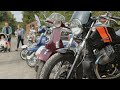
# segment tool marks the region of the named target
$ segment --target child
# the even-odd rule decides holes
[[[2,35],[1,34],[0,41],[0,46],[4,46],[2,47],[7,48],[7,43],[8,45],[7,41],[6,41],[4,36]]]

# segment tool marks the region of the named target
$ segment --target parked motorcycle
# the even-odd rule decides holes
[[[49,30],[48,28],[46,30],[42,30],[44,29],[41,30],[46,32],[42,34],[40,40],[39,40],[41,44],[39,44],[39,45],[32,48],[29,48],[27,55],[27,60],[26,61],[28,65],[28,66],[33,67],[35,66],[37,59],[35,55],[36,51],[41,47],[42,48],[41,46],[44,46],[46,43],[46,41],[49,41],[49,35],[47,33],[48,31],[52,32],[54,27],[52,23],[53,22],[55,21],[54,17],[52,17],[54,14],[52,14],[52,16],[51,15],[45,20],[47,28],[48,27],[49,27]],[[46,38],[46,39],[45,40],[45,38]],[[43,42],[45,43],[42,43]]]
[[[35,50],[30,56],[27,56],[28,57],[27,62],[29,66],[34,67],[35,66],[35,70],[38,70],[36,69],[37,66],[36,66],[36,63],[37,63],[37,57],[35,56],[37,54]],[[48,18],[46,18],[45,22],[46,22],[46,26],[50,27],[51,30],[50,31],[52,32],[53,35],[53,30],[54,30],[55,26],[53,25],[53,23],[56,20],[54,17],[56,15],[56,13],[53,13]],[[39,50],[41,50],[41,48],[43,48],[43,47],[39,47],[40,49],[37,49],[38,51],[37,52],[39,52]],[[58,16],[60,15],[57,13]],[[45,35],[47,35],[46,33]],[[49,40],[47,40],[48,42]],[[66,43],[65,41],[64,43]],[[52,40],[52,39],[49,39]],[[51,37],[50,37],[51,38]]]
[[[46,40],[47,40],[47,37],[45,36],[47,32],[48,32],[50,28],[49,27],[45,27],[41,26],[40,20],[39,19],[37,15],[35,15],[36,21],[37,21],[38,29],[38,33],[41,33],[41,35],[36,38],[34,43],[28,43],[28,45],[24,45],[20,48],[22,48],[22,51],[20,53],[21,58],[24,60],[28,59],[27,58],[27,55],[29,55],[29,56],[39,48],[39,46],[40,46],[44,45]],[[31,42],[29,40],[28,38],[28,42]],[[30,40],[32,40],[31,38]],[[28,65],[29,65],[29,64],[28,63]]]
[[[20,53],[20,57],[24,60],[26,60],[26,56],[28,51],[27,52],[27,48],[34,47],[32,46],[36,45],[36,42],[32,43],[32,39],[28,36],[27,37],[28,44],[26,45],[24,45],[21,47],[22,49]],[[38,30],[41,29],[41,23],[37,15],[35,15],[35,18],[37,22],[38,28]],[[36,34],[32,35],[35,36],[35,35]],[[37,41],[39,40],[34,40]],[[15,34],[16,36],[16,33]],[[37,37],[37,39],[38,39],[38,38]]]
[[[26,58],[27,58],[26,61],[28,65],[28,66],[33,67],[34,67],[36,63],[36,59],[35,54],[36,52],[40,47],[45,45],[47,40],[48,40],[48,36],[47,38],[46,34],[48,30],[48,29],[43,33],[41,34],[39,40],[38,39],[39,42],[31,48],[26,49],[28,50]]]
[[[60,38],[61,36],[61,31],[65,32],[63,31],[65,31],[70,33],[72,32],[69,32],[69,28],[64,25],[64,23],[60,22],[62,23],[61,24],[57,22],[56,23],[58,24],[54,26],[57,26],[53,31],[50,41],[46,44],[45,48],[43,48],[43,50],[37,55],[38,61],[38,66],[39,66],[37,71],[36,78],[39,79],[40,77],[41,71],[43,67],[47,60],[48,61],[50,57],[51,59],[51,56],[55,54],[57,49],[64,48],[65,48],[64,44],[63,46],[64,41],[60,39],[62,38]],[[73,42],[69,41],[71,42],[67,41],[67,46],[66,47],[68,47],[72,48],[73,46],[73,48],[77,46],[77,43],[76,43],[72,41]],[[60,20],[62,21],[64,19]],[[74,44],[74,46],[71,45]],[[64,30],[62,29],[65,28]]]
[[[54,54],[45,64],[41,72],[40,78],[43,79],[48,79],[52,77],[52,78],[57,79],[70,79],[77,78],[75,79],[83,78],[83,76],[85,73],[85,71],[90,71],[91,73],[89,78],[91,79],[95,78],[102,79],[110,79],[117,78],[120,76],[119,69],[119,60],[120,49],[119,51],[120,46],[119,42],[120,36],[116,35],[116,34],[113,28],[104,24],[96,24],[96,21],[100,18],[92,18],[93,21],[87,33],[80,44],[78,46],[75,51],[68,49],[65,48],[57,50],[59,52],[55,54]],[[75,22],[79,24],[78,25],[74,24],[76,25],[73,24],[73,26],[80,26],[82,27],[78,30],[84,30],[83,28],[83,24],[86,24],[88,20],[89,13],[84,11],[79,12],[79,11],[73,14],[76,14],[72,16],[74,17],[73,21],[75,19]],[[96,59],[87,60],[86,58],[89,50],[88,49],[86,46],[88,45],[86,44],[90,44],[93,46],[89,47],[93,49],[92,50]],[[107,21],[114,19],[120,20],[120,18],[119,17],[115,17],[110,15],[111,16],[104,17]],[[74,32],[78,29],[74,30],[72,27],[71,29],[72,33],[73,31],[74,36],[79,35],[79,32]],[[54,68],[56,70],[54,75],[53,70]],[[59,67],[57,68],[55,68],[55,67]],[[72,24],[70,25],[72,26]],[[90,42],[89,40],[90,38]],[[78,39],[79,41],[79,38]]]

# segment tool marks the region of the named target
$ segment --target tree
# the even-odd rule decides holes
[[[15,28],[16,30],[16,23],[15,18],[14,18],[12,13],[9,11],[0,11],[0,24],[1,22],[0,27],[0,31],[1,31],[4,25],[4,22],[8,22],[10,26],[11,26],[13,30],[13,35],[14,33]]]
[[[64,16],[65,16],[67,22],[69,22],[70,19],[73,13],[73,11],[24,11],[23,14],[23,19],[24,25],[25,25],[34,21],[35,21],[34,13],[35,15],[36,13],[39,17],[43,26],[44,22],[41,20],[45,20],[46,18],[44,17],[47,17],[51,15],[51,14],[55,12],[55,13],[59,13],[63,15]],[[92,15],[94,16],[98,16],[104,14],[105,14],[106,11],[92,11]],[[113,15],[118,16],[120,16],[120,11],[111,11]]]

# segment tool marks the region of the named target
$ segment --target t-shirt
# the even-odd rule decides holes
[[[6,34],[9,34],[8,27],[6,27]]]
[[[22,32],[22,30],[20,28],[18,31],[18,35],[21,36]]]

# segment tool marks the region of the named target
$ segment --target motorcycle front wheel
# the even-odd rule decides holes
[[[39,60],[37,59],[34,69],[37,73],[37,71],[39,66]]]
[[[36,79],[40,79],[40,75],[43,67],[45,63],[46,62],[44,62],[40,60],[38,62],[38,67],[36,75]]]
[[[26,59],[27,65],[32,68],[35,67],[37,59],[34,55],[32,58],[28,59]]]
[[[75,58],[74,55],[70,54],[63,54],[57,53],[55,54],[48,59],[48,61],[47,61],[42,69],[40,76],[40,79],[66,79],[66,78],[73,63]],[[82,79],[83,73],[83,68],[81,64],[79,65],[78,65],[74,71],[72,72],[75,72],[71,75],[70,79]]]
[[[23,49],[20,53],[20,58],[21,56],[22,60],[26,60],[27,50],[28,49]]]

